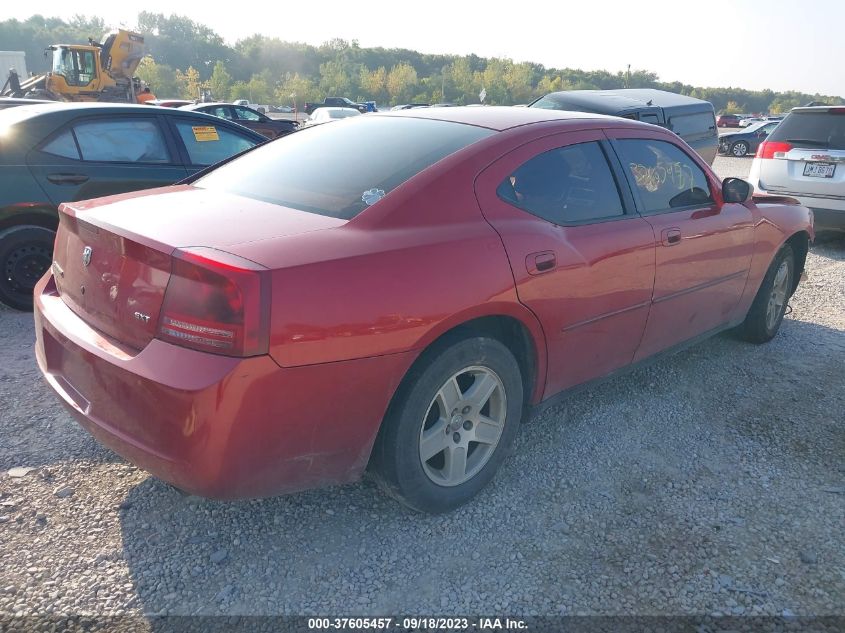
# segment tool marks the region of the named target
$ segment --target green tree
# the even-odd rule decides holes
[[[359,85],[363,94],[370,99],[378,101],[387,101],[389,97],[387,90],[387,78],[388,74],[385,67],[381,66],[375,70],[371,71],[365,66],[361,67]]]
[[[462,105],[468,103],[473,103],[477,102],[477,94],[480,90],[480,86],[476,86],[474,72],[472,67],[471,60],[467,57],[462,57],[454,60],[452,64],[447,67],[446,75],[450,77],[451,82],[451,86],[456,94],[454,102]]]
[[[182,94],[182,87],[177,80],[176,71],[169,66],[162,64],[157,64],[153,58],[148,55],[143,58],[140,63],[136,72],[136,76],[142,80],[150,87],[152,92],[159,98],[174,98]]]
[[[389,97],[392,104],[404,103],[412,100],[413,95],[416,94],[416,90],[418,81],[417,73],[413,66],[405,62],[401,62],[392,68],[387,76],[387,80],[386,84]]]
[[[276,91],[275,95],[277,103],[290,103],[296,110],[303,110],[305,101],[318,101],[320,93],[319,88],[313,80],[306,76],[302,76],[298,73],[292,74],[288,73],[281,85]]]
[[[343,63],[339,61],[331,60],[320,65],[320,78],[319,85],[324,94],[328,96],[336,96],[343,97],[354,93],[351,79],[345,68]]]
[[[176,80],[179,86],[179,96],[184,99],[197,99],[201,98],[204,86],[199,73],[194,67],[190,66],[184,73],[177,69],[176,74]]]
[[[230,91],[232,83],[232,77],[228,72],[224,63],[219,60],[215,65],[211,76],[208,82],[208,86],[213,99],[221,101],[229,101],[231,98]]]
[[[736,101],[729,101],[725,107],[721,112],[724,113],[734,114],[742,112],[740,108]]]

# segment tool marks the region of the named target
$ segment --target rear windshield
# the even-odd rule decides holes
[[[550,95],[546,95],[545,97],[541,97],[531,104],[531,108],[542,108],[545,110],[559,110],[566,109],[566,104],[561,102],[560,100]]]
[[[768,137],[768,141],[780,141],[787,142],[797,147],[845,150],[845,113],[834,113],[823,111],[817,112],[792,112],[786,116]]]
[[[304,129],[268,144],[216,169],[193,184],[197,187],[231,193],[330,217],[350,219],[416,174],[448,155],[494,133],[490,129],[444,121],[364,115]]]

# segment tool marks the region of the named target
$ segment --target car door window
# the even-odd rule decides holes
[[[207,112],[215,116],[226,119],[231,120],[235,119],[230,108],[225,106],[217,106],[209,109]]]
[[[235,107],[234,109],[236,113],[237,118],[242,120],[257,121],[261,121],[261,116],[257,113],[243,107]]]
[[[713,202],[708,181],[703,170],[695,163],[693,159],[677,146],[669,142],[647,139],[624,139],[617,142],[622,162],[640,199],[643,213],[656,213],[676,210],[683,207],[704,205]]]
[[[625,213],[613,175],[601,146],[596,141],[567,146],[542,153],[525,162],[501,183],[496,192],[501,199],[550,222],[561,225],[601,220],[621,216]]]
[[[72,131],[76,139],[83,161],[110,162],[169,163],[170,159],[165,139],[157,123],[153,120],[131,119],[118,120],[94,121],[80,123],[73,126]]]
[[[205,166],[213,164],[252,147],[256,145],[257,141],[216,125],[210,125],[205,121],[178,121],[175,125],[187,151],[191,165]]]
[[[41,151],[54,155],[77,160],[80,159],[79,151],[74,138],[72,131],[68,129],[56,136],[42,147]]]

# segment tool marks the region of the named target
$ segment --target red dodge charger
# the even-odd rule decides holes
[[[723,183],[679,137],[658,127],[601,115],[533,109],[491,108],[419,109],[354,118],[308,129],[262,146],[178,186],[62,205],[52,268],[35,288],[37,359],[45,378],[83,426],[101,442],[155,475],[191,493],[222,498],[272,495],[358,479],[367,468],[390,494],[419,511],[445,512],[469,500],[495,475],[529,409],[567,390],[731,327],[758,344],[774,337],[800,277],[813,231],[811,212],[789,198],[753,197],[747,182],[729,177]]]

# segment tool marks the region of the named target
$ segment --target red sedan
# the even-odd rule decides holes
[[[368,468],[389,493],[420,511],[443,512],[466,502],[486,484],[506,457],[526,411],[568,390],[720,331],[737,326],[746,339],[761,343],[775,336],[802,271],[813,229],[810,211],[787,198],[752,198],[748,182],[730,178],[721,183],[707,165],[672,132],[630,120],[552,110],[490,107],[425,109],[358,117],[308,129],[252,151],[196,178],[191,184],[62,205],[53,267],[35,288],[38,363],[48,382],[79,420],[98,440],[146,470],[192,493],[221,498],[271,495],[356,480]]]

